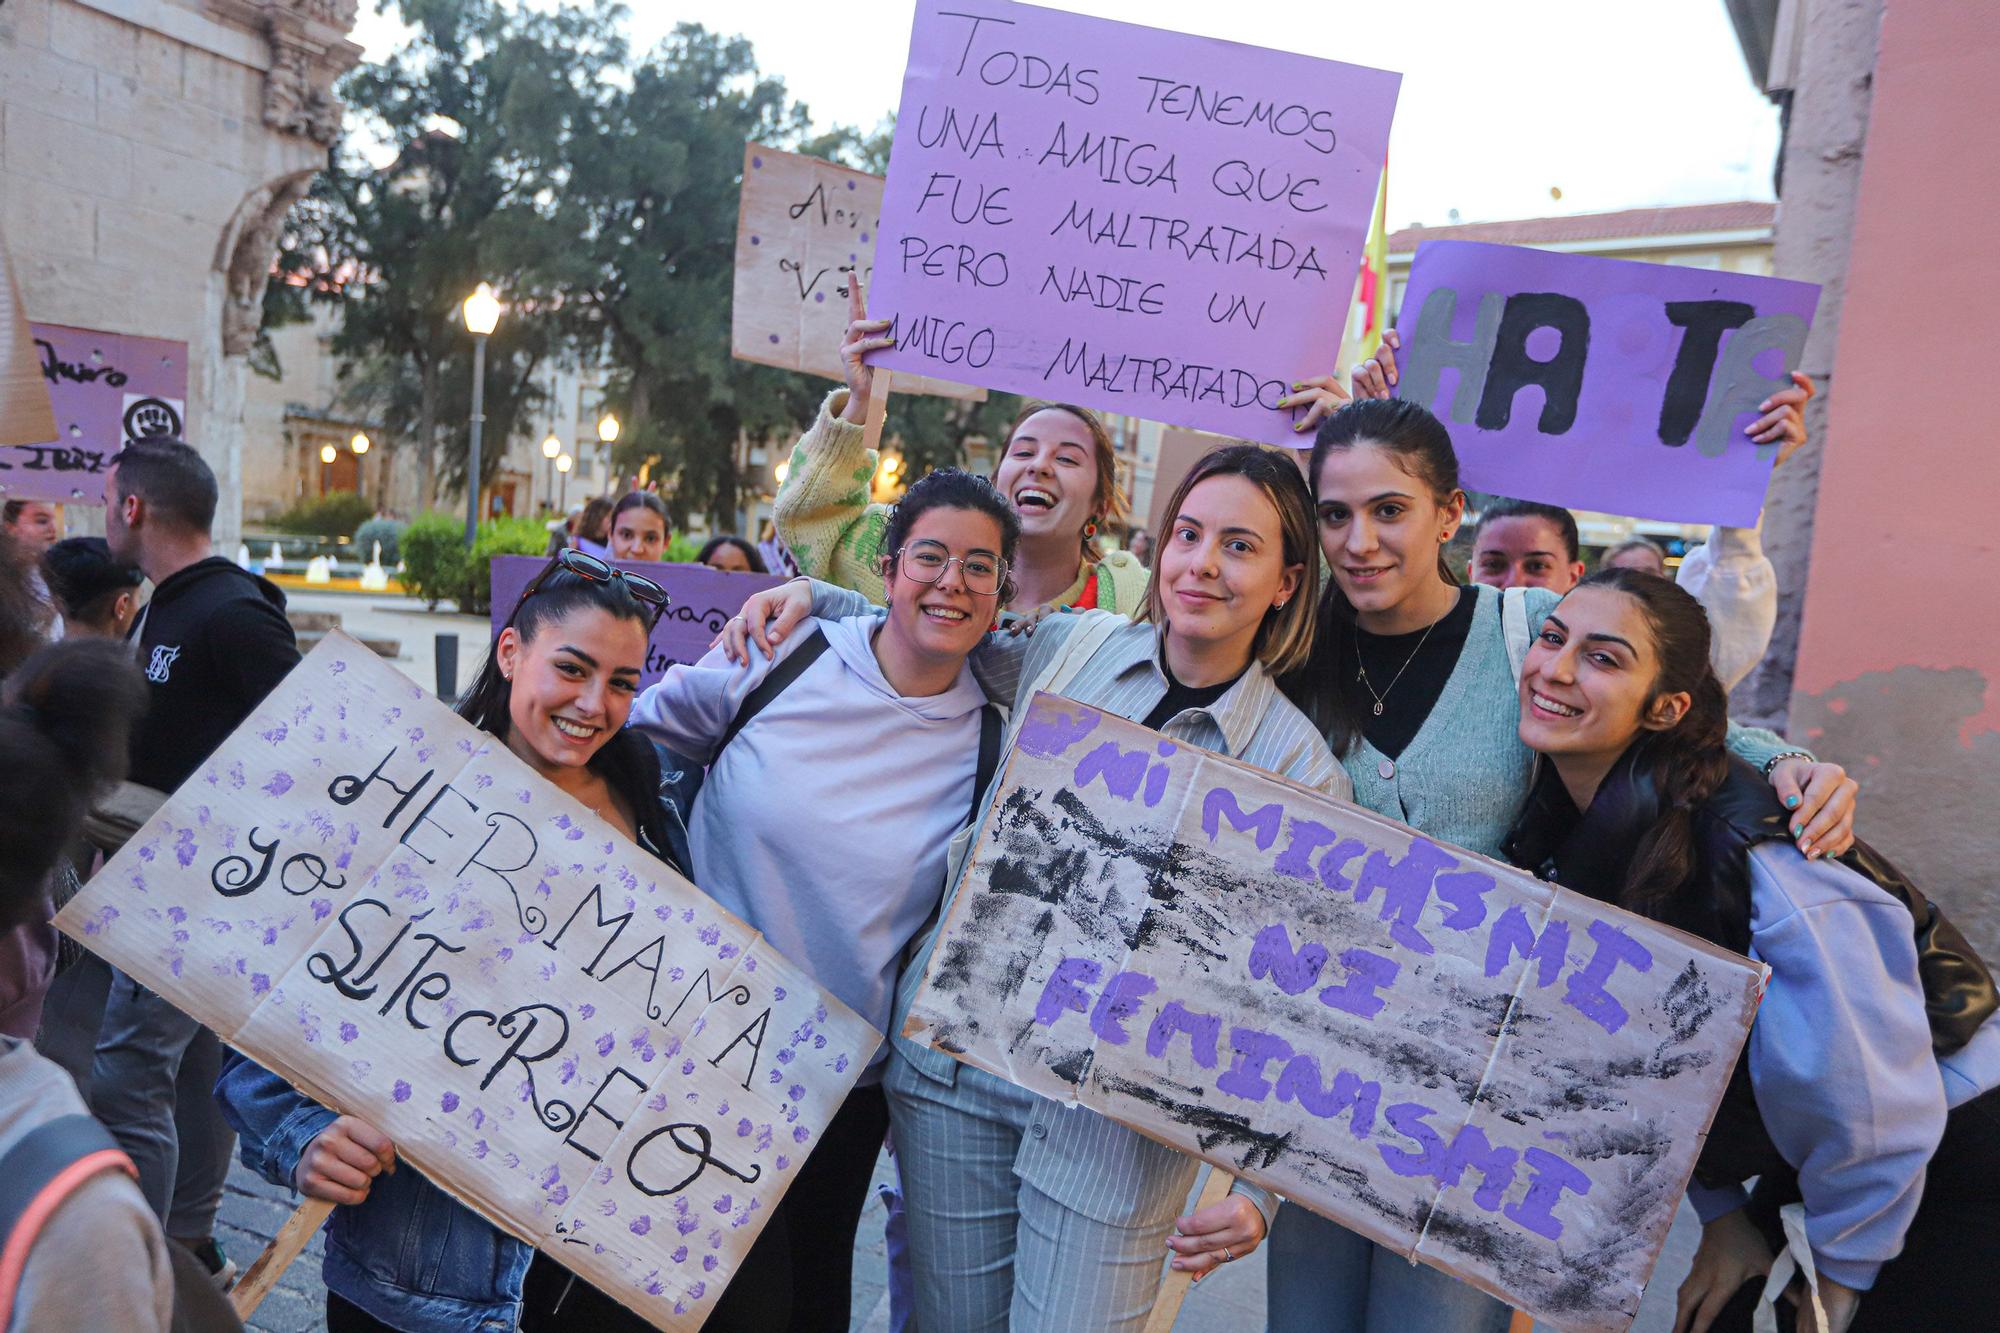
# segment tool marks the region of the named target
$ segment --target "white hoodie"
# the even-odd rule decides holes
[[[764,934],[780,951],[880,1030],[886,1031],[902,953],[941,899],[949,839],[967,820],[973,797],[984,695],[966,668],[943,694],[919,698],[900,696],[882,674],[871,645],[878,618],[869,615],[838,621],[810,621],[791,634],[771,661],[754,653],[748,668],[738,668],[715,650],[694,665],[677,665],[636,701],[631,724],[698,762],[708,763],[746,696],[816,628],[828,638],[828,650],[759,713],[714,761],[695,804],[690,828],[693,877],[698,887]],[[878,1079],[886,1042],[864,1082]]]

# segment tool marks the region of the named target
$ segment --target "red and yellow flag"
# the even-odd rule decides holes
[[[1364,357],[1372,356],[1380,346],[1386,328],[1388,273],[1388,237],[1386,221],[1387,164],[1385,159],[1370,229],[1362,260],[1357,301],[1361,311],[1361,325],[1359,333],[1359,354]]]

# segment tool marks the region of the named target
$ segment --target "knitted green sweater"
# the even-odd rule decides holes
[[[869,502],[869,485],[878,464],[878,452],[865,448],[863,427],[839,418],[849,392],[842,387],[828,394],[812,427],[793,450],[787,475],[774,504],[775,525],[804,574],[857,591],[879,606],[887,599],[877,564],[891,506]],[[1063,607],[1076,602],[1090,573],[1097,574],[1096,608],[1131,616],[1143,606],[1150,572],[1129,552],[1115,551],[1095,565],[1083,565],[1073,586],[1055,604]]]
[[[1352,781],[1355,803],[1416,828],[1431,838],[1497,857],[1502,840],[1513,825],[1528,793],[1535,755],[1518,737],[1518,686],[1509,661],[1501,620],[1500,590],[1476,584],[1478,603],[1457,665],[1416,736],[1394,762],[1362,738],[1341,759]],[[1741,728],[1731,723],[1729,749],[1747,762],[1759,766],[1772,755],[1798,749],[1768,730]],[[1546,588],[1526,589],[1528,621],[1532,633],[1561,599]]]

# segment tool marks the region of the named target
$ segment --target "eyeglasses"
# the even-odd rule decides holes
[[[895,556],[905,576],[919,583],[934,584],[941,580],[951,565],[958,564],[965,589],[976,595],[997,595],[1004,585],[1008,567],[1006,561],[979,554],[963,558],[950,556],[942,546],[927,542],[899,549]]]
[[[649,632],[671,605],[671,598],[662,585],[644,576],[620,570],[599,558],[574,548],[567,548],[559,552],[525,589],[510,615],[508,624],[512,625],[526,601],[541,589],[546,580],[559,569],[595,583],[622,582],[635,600],[653,609]]]

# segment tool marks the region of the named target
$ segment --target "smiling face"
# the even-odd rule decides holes
[[[1533,586],[1566,592],[1573,588],[1585,572],[1583,563],[1569,561],[1562,535],[1548,519],[1530,515],[1515,515],[1487,520],[1479,529],[1470,574],[1475,582],[1501,588]]]
[[[660,561],[667,539],[666,524],[659,514],[646,507],[636,505],[617,514],[613,522],[610,546],[614,559],[623,560]]]
[[[968,569],[975,575],[997,571],[1002,561],[1003,536],[1000,523],[991,514],[964,508],[936,507],[917,516],[888,575],[889,612],[882,633],[893,637],[900,650],[929,661],[963,660],[991,626],[999,604],[999,593],[973,593],[967,586]],[[932,572],[926,565],[939,559],[947,562],[933,584],[912,576]]]
[[[1643,731],[1670,729],[1686,712],[1692,700],[1685,691],[1654,696],[1660,665],[1651,627],[1638,600],[1611,587],[1583,586],[1570,592],[1546,621],[1527,653],[1520,689],[1519,734],[1524,743],[1543,754],[1582,760],[1597,759],[1607,764],[1623,753]]]
[[[636,694],[646,651],[647,631],[643,622],[619,617],[597,606],[584,606],[540,626],[532,639],[523,642],[514,626],[503,629],[495,650],[501,673],[510,680],[508,748],[539,771],[582,767],[624,725]]]
[[[1241,650],[1246,665],[1267,612],[1297,595],[1304,565],[1285,562],[1279,509],[1259,485],[1242,475],[1223,473],[1206,478],[1190,489],[1160,546],[1155,570],[1172,635],[1182,643]]]
[[[1073,414],[1059,409],[1044,409],[1028,417],[1015,431],[993,481],[997,489],[1012,503],[1019,517],[1024,538],[1073,537],[1081,542],[1083,526],[1094,517],[1099,474],[1093,437],[1087,425]]]
[[[1314,484],[1321,546],[1336,583],[1359,614],[1391,612],[1422,589],[1441,581],[1438,567],[1439,549],[1456,531],[1464,509],[1462,493],[1441,504],[1425,483],[1402,467],[1396,454],[1368,443],[1328,451]]]

